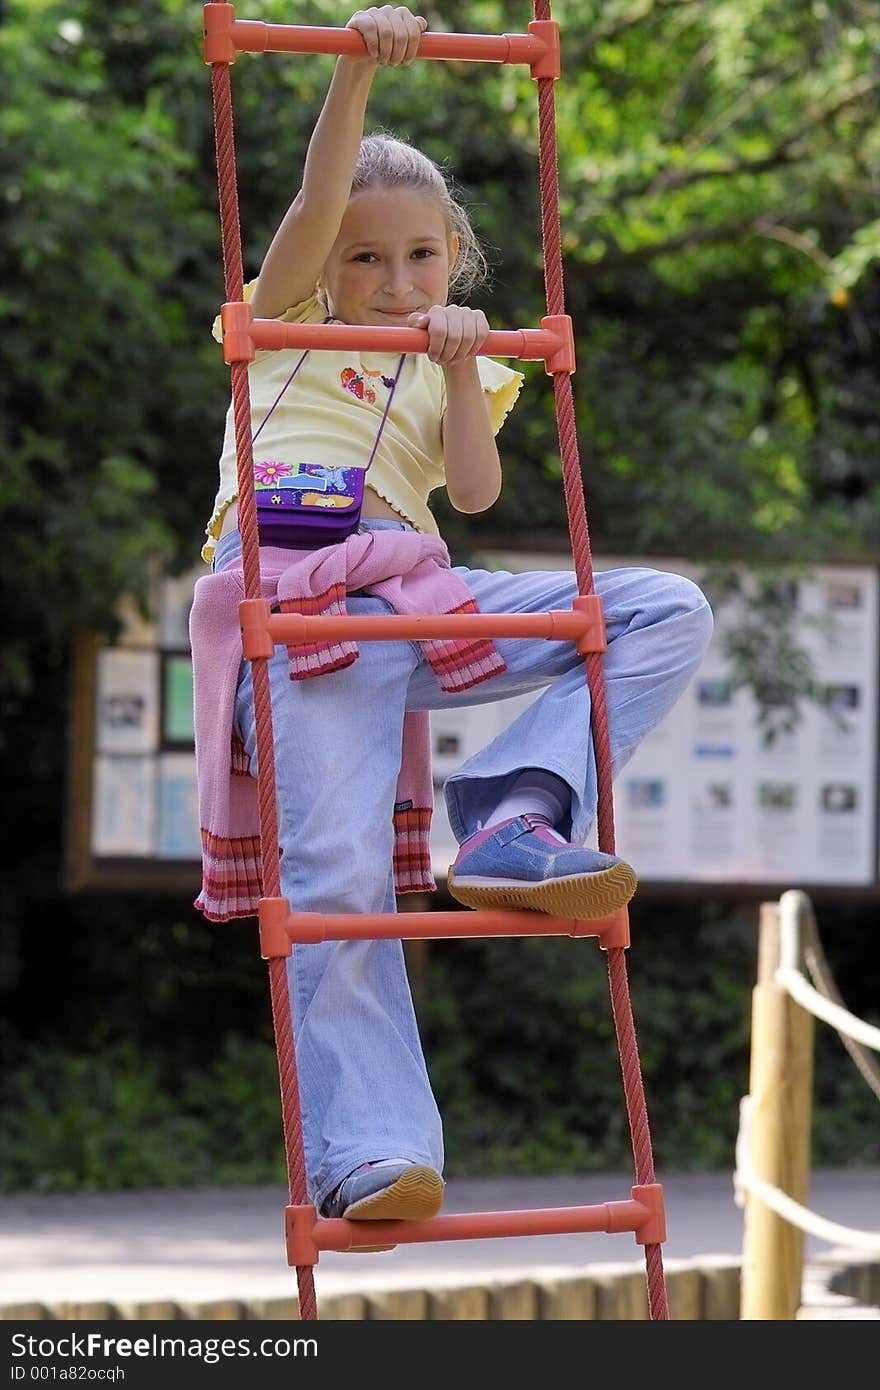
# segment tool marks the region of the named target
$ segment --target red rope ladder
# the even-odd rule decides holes
[[[304,1206],[308,1200],[297,1072],[285,959],[275,955],[269,959],[270,998],[278,1063],[284,1144],[291,1206]],[[226,301],[230,303],[243,301],[243,273],[229,61],[211,61],[216,154]],[[638,1184],[653,1185],[655,1180],[649,1128],[623,946],[607,948],[610,995],[621,1065]],[[543,254],[548,316],[565,314],[560,223],[554,77],[538,77],[539,153]],[[578,449],[570,369],[553,372],[555,402],[567,514],[579,594],[593,595],[594,587],[588,525]],[[281,897],[273,732],[267,660],[252,660],[258,764],[260,835],[264,897]],[[238,502],[246,599],[260,598],[260,576],[254,488],[250,398],[247,361],[230,363],[238,474]],[[598,845],[604,853],[615,853],[610,743],[601,652],[592,652],[584,658],[591,699],[591,726],[596,757]],[[669,1318],[660,1244],[645,1244],[649,1310],[652,1320]],[[296,1264],[301,1320],[314,1320],[318,1317],[312,1265]],[[534,0],[535,20],[551,20],[549,0]]]

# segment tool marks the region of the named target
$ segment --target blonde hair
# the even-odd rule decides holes
[[[459,242],[458,255],[451,269],[449,286],[450,294],[464,295],[486,279],[488,269],[486,260],[466,210],[454,197],[451,182],[437,164],[415,147],[383,131],[362,138],[352,184],[352,195],[365,190],[402,187],[424,190],[436,197],[443,213],[449,233],[457,235]]]

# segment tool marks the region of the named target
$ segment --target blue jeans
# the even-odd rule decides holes
[[[540,767],[560,776],[571,788],[571,817],[559,830],[583,844],[596,812],[596,769],[590,733],[590,699],[583,662],[572,643],[534,639],[495,639],[508,670],[459,695],[443,692],[415,641],[363,641],[358,660],[346,669],[303,681],[290,681],[286,648],[278,647],[269,665],[275,740],[282,893],[296,910],[391,913],[396,910],[392,870],[392,817],[405,711],[482,704],[546,688],[503,732],[446,780],[445,795],[452,829],[460,841],[486,820],[523,767]],[[288,967],[310,1195],[318,1206],[360,1162],[400,1156],[443,1171],[442,1127],[424,1061],[400,941],[368,941],[295,945]],[[604,665],[614,774],[618,773],[643,739],[672,708],[696,671],[712,633],[712,614],[702,592],[686,578],[643,568],[626,568],[595,575],[595,590],[603,598],[608,644]],[[455,567],[484,613],[525,613],[569,608],[578,589],[571,571],[541,571],[518,574]],[[250,663],[242,661],[235,720],[256,776],[257,761]],[[239,533],[230,531],[218,544],[213,568],[222,569],[241,553]],[[390,612],[383,599],[350,594],[346,605],[352,615]],[[363,524],[375,529],[403,527],[403,523],[373,519]]]

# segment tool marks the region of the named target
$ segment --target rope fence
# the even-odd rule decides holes
[[[864,1053],[863,1047],[880,1051],[880,1028],[860,1020],[846,1009],[834,982],[822,949],[812,903],[806,894],[797,890],[788,890],[780,900],[780,963],[776,973],[777,982],[803,1007],[828,1023],[837,1030],[870,1087],[880,1100],[880,1066]],[[803,958],[815,988],[806,980],[798,963]],[[850,1038],[862,1045],[852,1050],[848,1045]]]
[[[741,1100],[734,1175],[735,1199],[746,1211],[741,1317],[745,1319],[794,1318],[800,1301],[804,1232],[829,1243],[880,1255],[880,1232],[847,1227],[812,1212],[804,1203],[809,1172],[814,1018],[820,1018],[835,1028],[867,1084],[880,1098],[880,1069],[867,1049],[880,1050],[880,1029],[847,1011],[822,951],[812,904],[805,892],[789,890],[776,903],[762,905],[759,939],[758,980],[753,995],[750,1094]]]
[[[880,1232],[868,1232],[840,1224],[818,1215],[751,1171],[749,1153],[751,1138],[751,1114],[750,1097],[743,1097],[740,1106],[740,1119],[736,1150],[736,1171],[734,1178],[737,1206],[745,1205],[745,1193],[749,1192],[785,1220],[802,1231],[828,1243],[863,1250],[880,1255]]]

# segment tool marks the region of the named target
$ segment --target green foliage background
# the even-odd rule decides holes
[[[208,74],[201,57],[201,6],[193,0],[157,0],[147,9],[124,0],[8,0],[0,16],[3,371],[0,375],[0,573],[5,615],[0,667],[7,868],[0,889],[0,979],[10,1060],[0,1182],[66,1186],[204,1179],[225,1153],[224,1181],[270,1169],[274,1112],[261,973],[245,935],[205,930],[185,902],[64,896],[61,851],[69,642],[78,626],[113,632],[121,593],[145,594],[152,565],[183,569],[195,561],[212,498],[229,380],[208,330],[223,295]],[[567,302],[577,330],[576,402],[585,487],[596,551],[761,562],[876,558],[880,524],[878,117],[880,14],[874,0],[556,0],[565,56],[557,96]],[[420,1003],[456,1164],[593,1166],[626,1160],[626,1138],[600,970],[572,970],[563,945],[498,944],[434,952]],[[730,1162],[736,1096],[743,1090],[754,912],[709,902],[674,913],[645,898],[643,934],[631,963],[649,1096],[658,1113],[657,1151],[677,1164]],[[480,299],[495,326],[533,325],[543,312],[533,84],[522,70],[485,65],[417,63],[404,74],[378,74],[369,122],[411,138],[452,169],[490,253],[494,281]],[[292,193],[333,60],[243,55],[233,69],[246,271],[252,273]],[[442,528],[459,555],[485,540],[563,546],[566,530],[550,383],[533,365],[523,402],[504,428],[504,498],[475,524],[436,502]],[[833,911],[838,970],[851,970],[852,1007],[875,1008],[877,961],[868,906]],[[870,1157],[860,1107],[830,1059],[816,1099],[833,1116],[820,1151],[836,1160]],[[532,16],[528,4],[454,0],[424,9],[433,30],[521,32]],[[337,0],[251,0],[240,15],[281,22],[344,24],[350,11]],[[192,1001],[211,989],[204,1025]]]

